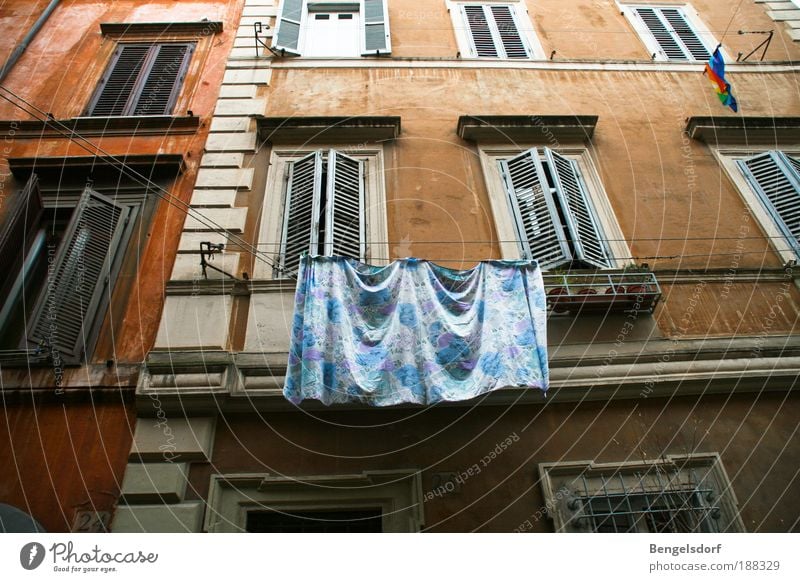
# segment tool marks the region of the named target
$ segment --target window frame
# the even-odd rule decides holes
[[[489,197],[502,259],[513,260],[524,258],[520,245],[516,242],[517,237],[513,214],[508,201],[508,197],[499,168],[499,160],[517,155],[533,147],[540,148],[547,147],[542,144],[521,144],[513,145],[479,145],[479,156]],[[550,149],[576,162],[585,185],[597,220],[606,237],[606,244],[610,253],[612,265],[608,270],[622,268],[633,263],[629,258],[631,253],[588,148],[577,145]]]
[[[624,16],[637,34],[638,38],[646,47],[650,55],[655,54],[655,61],[677,63],[705,63],[707,60],[699,60],[692,57],[685,60],[671,59],[665,54],[650,30],[635,12],[634,8],[672,8],[680,10],[682,15],[700,41],[701,41],[710,55],[714,52],[719,43],[700,17],[698,12],[689,2],[672,2],[668,1],[654,2],[641,1],[637,2],[621,2],[617,0],[617,5]],[[726,62],[730,62],[730,58],[721,46],[720,52]]]
[[[461,57],[473,60],[480,60],[522,62],[545,59],[544,51],[538,37],[535,33],[533,22],[528,11],[524,0],[490,1],[470,1],[444,0],[451,17],[454,32]],[[485,57],[477,56],[473,39],[465,24],[462,8],[466,5],[475,5],[479,6],[498,5],[509,6],[520,36],[529,54],[527,58]]]
[[[197,50],[197,42],[176,40],[162,41],[134,40],[117,42],[87,104],[83,117],[107,117],[111,118],[130,117],[173,116],[181,94],[184,90],[186,79],[194,54]],[[172,86],[172,90],[164,112],[158,113],[137,114],[136,110],[142,99],[144,90],[152,72],[160,48],[166,45],[182,45],[187,47],[181,63]],[[148,50],[143,63],[124,105],[123,110],[119,115],[95,115],[94,111],[98,104],[108,81],[108,76],[112,74],[125,47],[136,47],[147,46]]]
[[[576,507],[574,501],[577,497],[567,484],[580,480],[582,486],[585,480],[600,477],[603,483],[608,483],[608,493],[612,493],[620,480],[625,484],[628,477],[635,479],[637,474],[658,474],[658,472],[677,468],[681,474],[695,470],[706,470],[703,480],[708,479],[715,488],[721,515],[727,523],[726,532],[742,532],[746,531],[738,509],[739,504],[719,453],[692,453],[680,455],[663,455],[660,459],[636,461],[627,460],[620,462],[597,463],[593,461],[563,461],[538,464],[538,471],[548,517],[552,520],[556,533],[566,533],[586,531],[578,527],[571,527],[579,511]],[[637,493],[634,483],[630,493]],[[659,482],[657,477],[654,481]]]
[[[738,146],[732,145],[712,147],[711,149],[719,164],[740,195],[751,214],[756,220],[769,241],[772,248],[784,264],[794,261],[800,261],[800,255],[787,240],[785,234],[781,228],[775,221],[769,210],[765,208],[760,196],[751,186],[747,178],[735,162],[742,159],[771,151],[779,151],[793,157],[800,157],[800,145],[777,147],[768,147]],[[795,244],[800,246],[800,239]]]
[[[300,159],[316,151],[333,150],[364,162],[364,202],[365,262],[375,265],[385,265],[389,263],[388,230],[384,173],[384,153],[382,145],[340,144],[316,144],[312,146],[273,146],[270,156],[258,234],[258,246],[272,257],[271,263],[280,264],[280,251],[283,238],[283,229],[288,181],[289,163]],[[257,260],[254,267],[253,279],[287,279],[278,274],[273,266]]]
[[[388,0],[380,0],[382,4],[382,21],[368,22],[367,17],[366,2],[372,0],[351,0],[338,3],[327,3],[304,0],[297,0],[301,3],[299,21],[295,22],[298,27],[296,48],[279,44],[281,29],[284,20],[295,23],[293,19],[284,19],[283,14],[284,6],[287,0],[284,0],[278,8],[275,25],[275,30],[271,47],[275,50],[299,57],[305,57],[304,51],[306,46],[309,26],[310,15],[319,12],[354,12],[359,14],[359,46],[360,54],[350,55],[319,57],[312,56],[306,58],[332,58],[341,59],[385,55],[391,54],[391,30],[388,5]],[[380,49],[368,50],[366,46],[368,36],[367,27],[381,24],[384,28],[385,51]]]

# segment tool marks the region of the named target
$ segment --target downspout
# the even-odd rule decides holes
[[[52,0],[22,40],[14,49],[0,70],[0,83],[4,80],[8,73],[13,67],[25,51],[30,43],[34,38],[55,8],[59,5],[59,0]]]

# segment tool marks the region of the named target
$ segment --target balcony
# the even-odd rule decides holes
[[[653,312],[662,295],[662,291],[654,273],[647,271],[584,274],[543,274],[548,310],[553,314],[573,314],[581,312],[599,313],[604,312]]]

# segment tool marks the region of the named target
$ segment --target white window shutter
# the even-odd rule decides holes
[[[554,183],[556,193],[561,202],[575,252],[576,258],[586,263],[599,268],[609,268],[613,266],[605,243],[603,234],[578,168],[575,162],[545,147],[545,153]]]
[[[328,157],[327,174],[325,237],[324,254],[346,256],[361,260],[365,259],[365,225],[364,216],[365,212],[364,193],[364,162],[331,149]]]
[[[740,168],[765,208],[781,231],[796,254],[800,257],[800,162],[778,151],[770,151],[737,162]]]
[[[489,6],[495,25],[498,37],[506,58],[529,58],[530,54],[517,26],[512,6],[506,5],[492,5]]]
[[[673,7],[635,7],[634,11],[650,32],[662,53],[669,60],[697,60],[704,61],[710,59],[710,53],[697,33],[687,20],[681,8]]]
[[[71,217],[68,227],[56,253],[48,284],[38,302],[28,328],[28,340],[36,344],[46,343],[66,362],[73,363],[79,362],[90,340],[91,329],[104,294],[111,294],[111,271],[116,253],[121,250],[120,243],[130,209],[87,188],[82,195]]]
[[[391,54],[391,43],[388,10],[388,0],[362,0],[362,55],[387,54]]]
[[[317,151],[291,163],[289,167],[289,173],[286,191],[280,253],[281,260],[278,276],[296,275],[299,266],[301,254],[305,252],[316,254],[320,219],[320,204],[322,180],[322,153]]]
[[[536,149],[532,148],[512,158],[500,161],[500,171],[508,196],[514,219],[518,239],[525,258],[537,259],[542,268],[551,268],[570,262],[572,257],[560,220],[556,203],[552,195]]]
[[[276,19],[276,29],[273,41],[273,48],[295,55],[299,55],[299,44],[304,10],[305,4],[304,0],[283,0],[280,13]]]
[[[489,22],[489,18],[486,14],[483,6],[477,5],[461,5],[461,8],[472,45],[474,56],[481,57],[497,57],[499,56],[492,31]]]

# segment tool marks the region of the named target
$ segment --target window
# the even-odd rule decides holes
[[[473,58],[528,59],[535,57],[542,58],[542,50],[533,34],[532,29],[524,13],[524,5],[519,2],[508,3],[453,3],[450,8],[462,56]]]
[[[267,179],[265,208],[279,208],[279,212],[264,212],[259,238],[262,246],[277,249],[276,268],[267,274],[257,263],[255,277],[272,278],[289,277],[296,273],[302,253],[347,256],[377,264],[385,263],[388,258],[386,220],[381,147],[371,148],[359,144],[357,151],[343,152],[344,148],[323,148],[311,151],[286,150],[273,148],[269,174]]]
[[[504,155],[502,151],[482,150],[482,156],[504,258],[517,258],[536,259],[544,269],[566,266],[580,268],[612,268],[621,266],[630,254],[623,242],[621,233],[585,150],[577,156],[569,156],[545,147],[528,149],[524,152]],[[588,186],[587,176],[591,176],[592,188]]]
[[[587,462],[546,463],[539,466],[548,515],[553,521],[557,532],[635,533],[710,533],[744,531],[743,523],[738,514],[737,503],[720,459],[717,454],[695,454],[684,456],[669,456],[662,460],[654,461],[598,464]]]
[[[382,512],[380,507],[376,509],[357,510],[299,511],[282,512],[272,511],[247,511],[245,531],[252,533],[382,533]]]
[[[7,215],[0,234],[0,266],[8,275],[2,289],[3,302],[0,309],[0,349],[7,355],[17,350],[35,350],[43,348],[53,360],[76,365],[91,347],[107,304],[132,226],[131,217],[136,214],[138,208],[119,203],[87,187],[75,200],[68,195],[42,196],[36,175],[32,175]]]
[[[195,43],[128,43],[118,45],[90,103],[88,116],[126,116],[167,115],[171,114],[182,85]]]
[[[739,191],[752,214],[759,222],[774,248],[785,262],[800,259],[800,150],[784,151],[754,151],[748,148],[727,147],[715,151],[721,163]]]
[[[391,48],[387,0],[361,0],[350,2],[333,3],[304,0],[284,0],[277,21],[277,28],[274,36],[273,47],[289,54],[313,57],[355,57],[361,55],[373,55],[390,54]]]
[[[655,55],[655,60],[670,61],[707,61],[717,44],[713,37],[703,26],[690,6],[645,4],[643,5],[621,5],[622,11],[631,22],[650,52]]]

